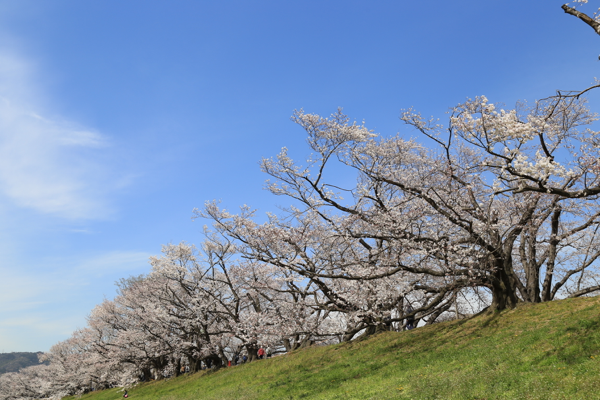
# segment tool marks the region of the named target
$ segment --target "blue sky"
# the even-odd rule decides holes
[[[191,221],[193,208],[215,198],[231,211],[246,203],[263,213],[287,205],[286,199],[272,196],[262,189],[266,177],[259,171],[258,160],[276,155],[284,145],[298,161],[309,156],[302,131],[288,119],[295,108],[328,115],[341,106],[348,115],[380,133],[415,135],[397,119],[401,109],[413,107],[427,115],[445,116],[445,111],[466,98],[484,94],[492,101],[512,105],[516,100],[546,97],[558,89],[584,89],[598,74],[599,37],[587,26],[560,10],[561,0],[404,2],[400,1],[145,1],[5,0],[0,3],[0,297],[0,352],[45,351],[86,323],[86,316],[96,303],[114,296],[116,279],[148,272],[148,256],[160,253],[161,244],[180,241],[201,242],[203,221]]]

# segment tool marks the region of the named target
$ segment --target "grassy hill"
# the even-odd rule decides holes
[[[600,399],[600,297],[579,299],[572,299],[536,305],[525,305],[516,309],[466,320],[448,322],[400,333],[388,332],[360,342],[306,349],[283,356],[208,373],[204,372],[163,381],[143,384],[129,391],[130,399],[345,399],[564,399]],[[83,396],[82,400],[120,399],[122,395],[116,388]]]

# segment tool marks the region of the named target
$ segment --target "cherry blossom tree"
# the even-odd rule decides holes
[[[274,179],[267,187],[274,194],[291,198],[295,203],[282,217],[270,216],[267,223],[259,225],[252,221],[253,215],[246,207],[239,215],[232,215],[210,203],[198,215],[212,219],[220,232],[237,241],[244,257],[281,268],[315,282],[320,292],[323,309],[345,313],[356,312],[365,324],[382,306],[387,312],[405,298],[425,295],[418,311],[433,313],[450,303],[460,289],[476,286],[487,288],[492,294],[492,309],[514,307],[520,301],[549,301],[579,275],[578,288],[569,295],[582,295],[600,289],[597,284],[581,288],[582,276],[596,277],[594,262],[598,256],[589,235],[594,236],[600,214],[594,202],[597,183],[597,132],[582,128],[596,119],[579,96],[561,95],[539,101],[530,109],[520,104],[513,110],[499,110],[483,96],[456,106],[446,127],[409,109],[400,118],[421,135],[421,142],[399,136],[384,138],[349,120],[340,110],[328,118],[297,111],[292,118],[307,132],[309,146],[313,152],[305,168],[292,161],[285,148],[276,158],[263,160],[262,169]],[[335,162],[355,172],[356,184],[351,188],[326,180],[326,172]],[[375,298],[368,295],[369,281],[378,281]],[[564,269],[558,282],[553,281],[559,263]],[[566,201],[578,197],[587,197],[586,201]],[[381,279],[395,279],[387,286]],[[545,275],[540,289],[540,272]],[[354,288],[350,282],[360,282]]]
[[[243,348],[251,358],[255,358],[259,346],[284,346],[290,350],[305,338],[318,335],[321,318],[303,301],[311,292],[310,287],[301,289],[299,284],[292,282],[289,274],[277,275],[277,271],[256,263],[247,263],[235,258],[237,251],[233,244],[216,235],[211,235],[203,245],[201,251],[184,243],[163,247],[163,257],[152,258],[153,274],[166,279],[183,294],[165,299],[171,307],[185,309],[191,317],[183,319],[190,323],[189,327],[181,327],[182,331],[201,328],[188,343],[199,343],[199,337],[204,342],[203,348],[208,349],[213,342],[212,352],[224,360],[228,358],[224,352],[236,353]],[[289,291],[291,283],[295,290]]]
[[[94,350],[107,362],[119,365],[127,365],[131,367],[124,380],[137,380],[138,376],[155,379],[161,379],[167,374],[178,374],[180,369],[182,334],[178,329],[176,311],[161,301],[169,289],[166,281],[150,276],[142,276],[121,281],[119,295],[112,301],[107,300],[93,310],[88,321],[90,328],[95,331]]]
[[[13,372],[0,375],[0,400],[43,399],[54,399],[58,400],[64,396],[70,394],[69,391],[57,390],[51,386],[55,377],[51,374],[48,366],[44,365],[37,365],[22,369],[18,372]]]

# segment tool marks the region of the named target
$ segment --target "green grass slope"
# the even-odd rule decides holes
[[[400,333],[387,332],[360,342],[324,347],[314,347],[286,355],[209,373],[203,372],[158,382],[143,384],[129,390],[130,399],[345,399],[586,399],[600,399],[600,297],[579,299],[572,299],[536,305],[525,305],[516,309],[466,320],[448,322]],[[122,392],[111,389],[82,396],[86,400],[121,399]]]

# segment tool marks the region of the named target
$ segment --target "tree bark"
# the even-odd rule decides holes
[[[569,5],[564,4],[561,8],[565,11],[565,13],[572,15],[580,19],[588,25],[593,28],[596,33],[600,35],[600,23],[587,15],[587,14],[578,11],[573,8],[568,6]]]
[[[515,308],[519,301],[519,299],[516,294],[516,287],[511,276],[507,273],[506,268],[511,262],[510,260],[496,259],[494,265],[494,272],[491,281],[492,299],[491,310],[500,311],[509,308]]]
[[[557,252],[557,246],[559,242],[558,238],[560,217],[561,213],[561,208],[557,208],[552,215],[551,228],[551,236],[549,246],[549,254],[546,266],[546,273],[542,288],[542,301],[548,301],[552,300],[551,295],[551,289],[554,270]]]

